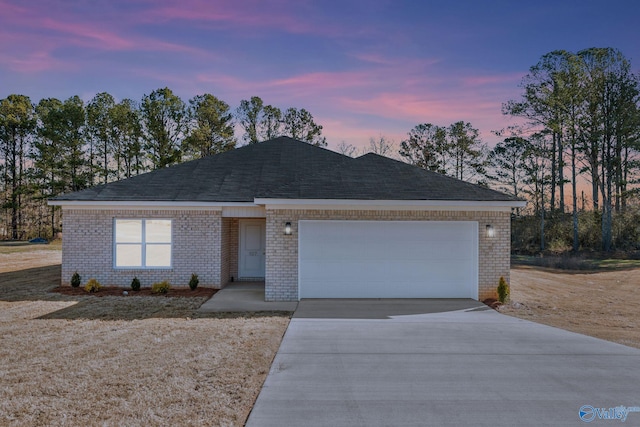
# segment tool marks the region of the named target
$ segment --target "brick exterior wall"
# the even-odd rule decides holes
[[[239,246],[239,220],[236,218],[232,218],[230,223],[229,254],[229,280],[232,276],[236,281],[238,278],[238,268]]]
[[[105,285],[129,286],[133,277],[137,276],[145,287],[163,279],[176,286],[186,286],[192,273],[198,274],[202,286],[221,288],[233,277],[238,279],[239,223],[238,218],[222,218],[221,211],[180,210],[94,210],[65,208],[63,214],[62,284],[68,284],[73,273],[77,270],[84,282],[90,278],[95,278]],[[302,210],[268,209],[266,215],[266,274],[265,300],[270,301],[296,301],[298,297],[298,220],[391,220],[477,221],[479,225],[479,300],[494,296],[500,275],[509,281],[510,257],[510,213],[487,211],[403,211],[381,210]],[[113,218],[153,218],[172,219],[173,238],[172,255],[173,267],[165,269],[113,269]],[[493,225],[496,235],[492,238],[487,238],[485,224]],[[283,234],[285,222],[291,222],[293,231],[291,237]]]
[[[494,297],[500,276],[504,276],[509,282],[510,266],[510,212],[478,211],[402,211],[380,210],[303,210],[267,209],[266,229],[267,237],[266,260],[265,297],[266,301],[298,301],[298,220],[350,220],[423,221],[427,220],[442,221],[478,221],[479,258],[478,262],[479,300]],[[491,224],[495,230],[495,236],[491,238],[486,236],[485,224]],[[292,235],[286,237],[283,232],[286,222],[291,222],[293,231]]]
[[[225,285],[229,274],[228,262],[225,272],[223,258],[229,259],[229,252],[223,257],[222,244],[229,248],[230,226],[224,227],[220,211],[180,210],[90,210],[65,208],[63,212],[63,225],[62,284],[69,284],[72,274],[77,270],[85,283],[89,278],[95,278],[104,285],[129,286],[134,275],[139,278],[143,286],[148,286],[157,281],[168,280],[173,286],[187,286],[192,273],[198,274],[201,285],[218,288]],[[113,232],[113,218],[159,218],[172,220],[172,268],[160,269],[114,269]]]
[[[233,220],[232,218],[222,218],[221,223],[222,224],[221,231],[221,260],[220,277],[221,281],[220,284],[222,288],[230,280],[230,261],[231,255],[230,251],[231,247],[230,242],[231,235],[231,231]]]

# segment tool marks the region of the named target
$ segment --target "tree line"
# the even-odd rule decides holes
[[[577,188],[581,177],[589,183],[588,197],[593,213],[600,213],[601,249],[607,252],[613,248],[613,214],[624,214],[632,201],[637,201],[640,142],[640,78],[631,71],[631,63],[619,50],[611,48],[590,48],[575,53],[561,50],[548,53],[530,69],[522,84],[524,91],[521,99],[507,102],[503,107],[503,113],[527,120],[526,126],[534,133],[527,137],[522,131],[515,131],[512,137],[527,149],[521,158],[526,162],[535,159],[535,175],[521,180],[522,186],[533,180],[537,189],[528,192],[536,202],[541,232],[541,248],[544,248],[545,210],[552,215],[557,211],[561,215],[570,209],[572,226],[572,250],[577,251],[580,247],[579,213],[585,198]],[[565,183],[570,187],[570,195],[565,195]],[[565,206],[567,199],[571,206]]]
[[[103,184],[174,164],[234,149],[239,142],[235,135],[235,123],[244,131],[240,143],[250,144],[278,136],[285,135],[319,146],[326,146],[326,139],[322,135],[322,126],[317,124],[309,111],[292,107],[285,110],[266,104],[258,96],[244,101],[234,110],[225,102],[211,94],[198,95],[185,102],[168,88],[161,88],[143,96],[140,101],[125,99],[119,102],[109,93],[99,93],[86,104],[78,95],[62,100],[47,97],[34,104],[28,96],[15,94],[0,100],[0,187],[2,214],[0,221],[0,238],[23,239],[38,236],[56,236],[59,219],[58,210],[45,204],[47,199],[63,193],[81,190],[99,184]]]
[[[530,201],[528,211],[516,213],[538,218],[538,233],[534,239],[540,251],[546,249],[546,235],[555,241],[561,233],[555,223],[564,221],[569,213],[571,218],[571,247],[574,252],[582,248],[609,250],[614,248],[614,216],[625,222],[624,216],[633,208],[633,215],[637,212],[640,163],[640,77],[632,72],[630,62],[619,50],[611,48],[590,48],[574,53],[562,50],[554,51],[542,56],[523,79],[521,99],[507,101],[503,106],[503,114],[525,120],[524,124],[495,132],[503,139],[490,150],[479,140],[477,131],[469,123],[459,122],[445,128],[428,123],[416,126],[401,143],[400,155],[409,162],[418,166],[459,178],[493,186],[501,190]],[[623,230],[628,234],[626,243],[640,250],[640,232],[631,225]],[[595,246],[593,238],[584,238],[588,234],[594,235],[593,227],[599,227],[600,244]],[[591,211],[589,217],[583,215],[584,230],[580,230],[581,211]],[[587,196],[579,190],[580,182],[588,186]],[[554,222],[550,230],[546,229],[550,220]]]
[[[494,132],[501,140],[491,149],[470,122],[460,121],[444,126],[428,123],[417,124],[398,145],[382,135],[370,139],[369,146],[359,150],[343,141],[336,149],[349,157],[371,152],[401,160],[423,168],[482,185],[489,186],[528,200],[527,207],[514,213],[514,247],[531,251],[562,247],[566,241],[571,249],[640,249],[638,190],[640,166],[640,78],[631,71],[630,61],[616,48],[589,48],[576,53],[560,50],[543,55],[521,81],[521,98],[503,103],[502,113],[525,121],[520,125]],[[186,103],[165,87],[143,96],[141,102],[128,99],[117,102],[109,93],[100,93],[85,105],[77,95],[66,100],[44,99],[34,105],[26,95],[12,95],[0,101],[0,181],[3,198],[0,237],[15,239],[56,233],[57,209],[45,207],[47,197],[125,178],[176,163],[230,150],[241,144],[250,144],[285,135],[319,146],[327,146],[321,127],[307,110],[294,108],[282,109],[264,103],[258,96],[242,101],[235,110],[211,94],[197,95]],[[236,126],[244,132],[239,140],[235,135]]]

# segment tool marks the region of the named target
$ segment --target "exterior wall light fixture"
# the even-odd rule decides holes
[[[493,226],[489,224],[487,224],[486,227],[486,236],[490,238],[493,238],[495,235],[495,230]]]
[[[285,223],[284,234],[287,235],[291,235],[292,233],[292,231],[291,222],[287,222]]]

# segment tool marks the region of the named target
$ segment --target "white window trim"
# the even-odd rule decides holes
[[[113,218],[112,229],[112,250],[113,268],[116,270],[169,270],[173,269],[173,243],[174,239],[173,226],[173,220],[170,218],[126,218],[121,217],[117,218]],[[156,242],[148,243],[146,241],[146,220],[158,220],[169,221],[171,225],[171,243],[160,243]],[[124,242],[118,243],[116,239],[116,220],[125,221],[142,221],[142,242]],[[141,258],[143,266],[119,266],[116,264],[117,260],[117,244],[124,245],[141,245]],[[168,245],[170,248],[170,259],[169,266],[146,266],[146,249],[147,245]]]

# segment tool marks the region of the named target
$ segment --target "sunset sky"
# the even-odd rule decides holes
[[[490,133],[515,122],[501,115],[501,104],[520,95],[519,83],[524,74],[543,54],[558,49],[574,51],[590,47],[617,47],[631,60],[634,71],[640,70],[640,0],[435,1],[399,0],[323,1],[109,0],[0,0],[0,99],[12,93],[26,94],[35,102],[46,97],[66,98],[77,94],[87,102],[98,92],[107,91],[118,99],[131,98],[138,100],[155,89],[167,86],[186,101],[197,94],[212,93],[236,108],[241,99],[259,96],[267,103],[283,108],[291,106],[308,109],[322,126],[331,149],[342,141],[363,147],[372,136],[384,135],[399,142],[414,125],[427,122],[445,126],[461,119],[480,129],[484,141],[492,145],[499,139]]]

